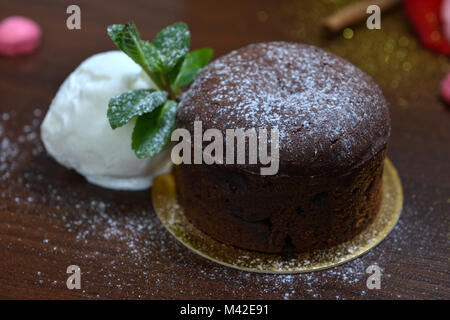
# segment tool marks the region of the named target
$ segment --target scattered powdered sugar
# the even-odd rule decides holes
[[[432,215],[435,206],[449,206],[441,200],[449,197],[439,188],[430,194],[424,185],[412,185],[411,178],[405,186],[408,196],[402,217],[395,229],[383,243],[360,258],[331,269],[311,273],[286,275],[259,274],[235,270],[211,262],[188,250],[167,232],[153,211],[149,192],[119,192],[102,189],[88,184],[81,176],[60,166],[47,155],[39,139],[39,126],[44,113],[36,108],[32,113],[20,116],[14,112],[0,112],[0,235],[0,270],[4,270],[12,285],[18,285],[17,292],[27,295],[21,288],[36,286],[43,297],[132,298],[193,298],[292,299],[305,298],[318,299],[431,297],[429,293],[413,289],[416,284],[424,284],[440,298],[445,290],[447,261],[440,261],[438,244],[447,243],[447,224],[438,222],[434,226],[425,217]],[[66,289],[66,267],[72,264],[79,265],[82,272],[82,289],[78,291]],[[382,290],[369,290],[366,286],[366,268],[372,264],[379,264],[382,272]],[[418,273],[404,274],[406,254]],[[441,201],[425,210],[417,210],[426,202]],[[26,255],[26,260],[19,258],[18,253]],[[428,268],[432,258],[434,270]],[[19,276],[21,283],[14,282]],[[421,197],[422,193],[432,198]]]
[[[21,275],[25,286],[38,286],[43,297],[51,297],[56,293],[93,298],[119,297],[124,298],[273,298],[277,299],[318,298],[340,299],[345,296],[340,287],[334,287],[337,280],[353,295],[360,295],[365,288],[364,282],[366,265],[360,260],[327,271],[294,275],[280,275],[258,274],[235,270],[215,264],[188,250],[168,233],[153,211],[149,192],[119,192],[102,189],[88,184],[82,177],[60,166],[46,154],[39,139],[39,127],[34,120],[41,120],[43,114],[37,110],[19,131],[21,137],[33,134],[21,142],[10,134],[10,128],[18,123],[16,114],[0,114],[2,150],[0,159],[1,173],[0,213],[4,222],[0,227],[0,249],[3,255],[0,264],[1,270],[15,270],[13,275]],[[82,274],[82,291],[66,290],[67,267],[72,264],[80,266]],[[27,253],[27,264],[17,264],[15,255],[18,249]]]
[[[13,160],[18,155],[19,151],[18,147],[16,143],[12,141],[7,137],[2,137],[0,144],[0,180],[4,180],[8,178],[11,173],[7,170],[11,168]]]
[[[18,168],[20,164],[20,162],[24,160],[25,155],[20,153],[21,145],[33,144],[38,139],[37,129],[40,124],[39,116],[35,116],[41,110],[37,109],[34,111],[35,115],[30,124],[23,126],[21,130],[21,134],[17,137],[9,133],[9,126],[13,125],[13,117],[17,117],[14,112],[8,112],[0,113],[0,182],[5,181],[11,177],[12,172]],[[35,154],[42,150],[42,146],[38,145],[30,151]]]

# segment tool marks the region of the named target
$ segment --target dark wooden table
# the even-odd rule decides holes
[[[33,55],[16,59],[0,57],[0,298],[60,299],[71,298],[130,298],[171,299],[175,298],[328,299],[359,299],[450,298],[449,252],[450,202],[450,109],[437,97],[440,80],[450,70],[447,58],[425,51],[417,42],[400,9],[382,15],[382,30],[366,30],[363,25],[353,27],[354,36],[347,40],[341,34],[331,37],[320,32],[319,19],[349,1],[177,1],[173,0],[107,1],[78,1],[82,14],[82,30],[66,29],[66,8],[73,1],[0,1],[0,19],[15,14],[30,16],[40,23],[44,31],[43,47]],[[47,155],[40,141],[39,127],[52,98],[65,77],[83,60],[94,53],[115,49],[105,32],[107,25],[135,20],[144,38],[151,39],[160,28],[179,20],[189,23],[192,34],[192,47],[212,46],[216,57],[248,43],[272,40],[302,41],[323,47],[345,57],[372,75],[380,85],[391,104],[392,132],[389,155],[399,171],[404,186],[404,206],[400,222],[384,242],[359,259],[326,271],[296,275],[265,275],[236,271],[205,260],[182,246],[164,229],[153,211],[149,192],[116,192],[92,186],[77,174],[62,167]],[[382,269],[382,289],[370,291],[366,286],[366,267],[377,263]],[[81,266],[81,290],[68,290],[66,268],[72,264]]]

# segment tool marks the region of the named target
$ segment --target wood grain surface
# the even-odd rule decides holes
[[[60,84],[79,63],[93,53],[115,49],[105,32],[107,25],[133,20],[139,28],[143,38],[150,39],[163,27],[176,21],[184,21],[189,24],[192,35],[192,47],[212,46],[216,57],[249,43],[274,40],[302,41],[330,48],[365,69],[356,57],[359,49],[349,50],[348,56],[339,50],[352,41],[367,41],[358,37],[361,27],[355,26],[355,38],[347,41],[340,35],[328,37],[318,33],[319,19],[303,20],[332,12],[339,6],[328,1],[213,1],[201,0],[77,1],[82,13],[82,30],[67,30],[66,25],[66,7],[73,2],[52,0],[30,1],[20,0],[10,1],[0,0],[0,19],[12,15],[25,15],[37,20],[44,30],[43,45],[38,52],[26,57],[12,58],[0,57],[0,298],[55,299],[198,299],[407,299],[450,299],[449,249],[450,177],[450,110],[438,97],[439,82],[449,70],[447,58],[428,53],[418,45],[407,47],[405,59],[420,57],[402,65],[405,70],[401,78],[396,78],[395,64],[388,69],[375,59],[371,70],[391,104],[392,128],[389,157],[398,169],[404,188],[404,207],[399,223],[387,239],[363,257],[329,270],[301,275],[263,275],[238,271],[217,265],[194,254],[177,242],[161,225],[152,208],[150,192],[119,192],[102,189],[89,184],[79,175],[58,165],[44,150],[39,135],[39,126]],[[401,34],[404,39],[413,39],[413,34],[399,9],[383,17],[386,29],[376,31],[393,37]],[[382,269],[382,286],[380,290],[368,290],[366,268],[377,263]],[[78,265],[81,269],[81,290],[68,290],[66,286],[68,265]],[[381,39],[380,53],[390,51]],[[398,28],[391,32],[388,27],[395,24]]]

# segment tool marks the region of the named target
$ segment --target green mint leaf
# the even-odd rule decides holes
[[[157,74],[162,71],[162,60],[160,55],[158,51],[155,46],[151,43],[150,42],[141,40],[140,43],[144,56],[145,59],[148,64],[151,68],[153,72],[153,73]]]
[[[122,50],[122,45],[123,33],[125,26],[123,25],[117,24],[112,25],[108,26],[107,30],[108,34],[114,43]]]
[[[174,83],[173,82],[173,87],[178,88],[187,85],[192,82],[205,65],[211,60],[214,51],[210,48],[202,48],[188,53],[183,62],[181,66],[180,70]]]
[[[177,102],[168,99],[161,107],[159,107],[152,112],[143,115],[138,118],[132,134],[132,148],[140,159],[141,158],[151,157],[159,153],[163,149],[170,137],[173,127],[174,129],[177,107]]]
[[[138,90],[132,90],[115,96],[111,98],[108,107],[107,116],[112,129],[115,129],[124,125],[130,121],[133,117],[142,115],[151,112],[164,103],[167,99],[168,94],[164,91],[156,91],[153,89],[140,89]]]
[[[124,26],[122,35],[121,44],[122,45],[118,47],[122,50],[129,56],[138,64],[143,67],[147,67],[148,64],[145,58],[144,50],[142,46],[144,42],[140,38],[139,32],[136,27],[133,23],[129,23]]]
[[[179,61],[173,69],[167,73],[168,81],[169,79],[169,84],[172,85],[174,84],[179,72],[184,61],[184,59],[180,59]]]
[[[139,65],[140,65],[156,85],[161,89],[163,88],[160,78],[159,72],[161,71],[162,62],[160,58],[160,55],[154,45],[147,41],[141,40],[139,33],[136,27],[132,22],[125,25],[110,25],[107,30],[109,35],[112,40],[119,48]]]
[[[154,46],[157,48],[161,55],[162,64],[165,72],[168,72],[173,69],[182,58],[185,57],[189,50],[190,42],[190,33],[186,24],[181,22],[179,22],[165,28],[158,33],[153,42]]]

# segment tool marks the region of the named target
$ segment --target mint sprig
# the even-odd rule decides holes
[[[137,116],[132,136],[132,148],[139,158],[152,157],[163,149],[170,137],[171,132],[174,128],[178,102],[182,92],[181,88],[191,83],[202,69],[212,58],[213,50],[209,48],[203,48],[189,53],[190,39],[190,33],[186,24],[179,22],[165,28],[158,33],[152,43],[141,39],[136,27],[132,22],[124,25],[117,24],[109,26],[107,30],[110,37],[117,46],[140,66],[155,84],[159,90],[149,89],[143,89],[128,91],[111,98],[108,107],[107,116],[112,128],[115,129],[124,125]]]

